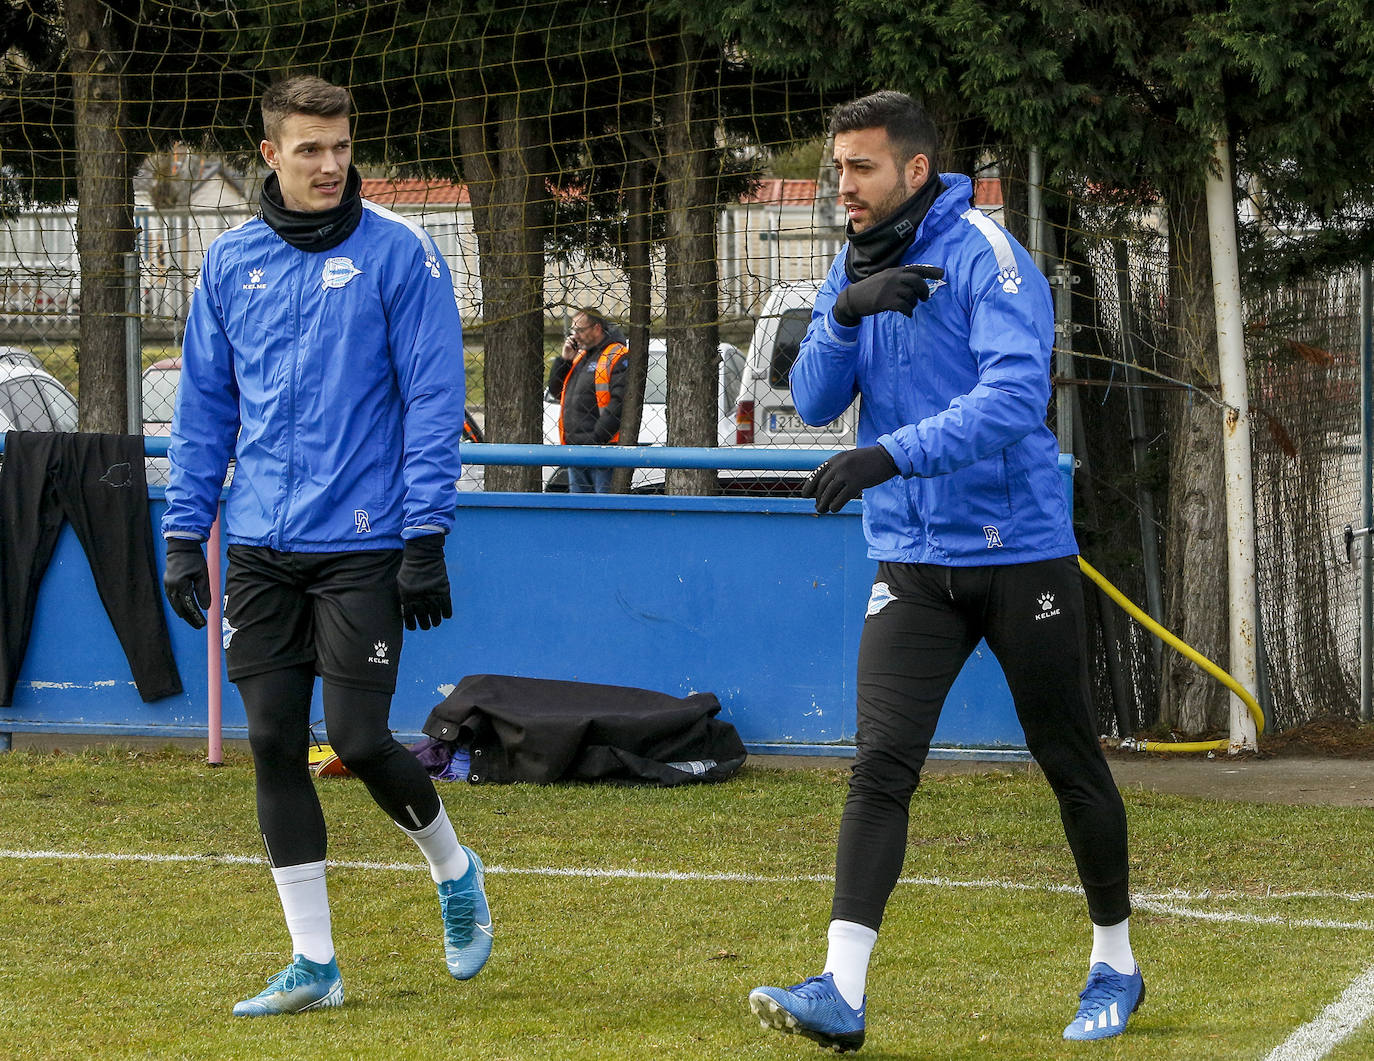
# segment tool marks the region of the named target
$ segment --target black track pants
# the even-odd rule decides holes
[[[1124,807],[1099,744],[1089,691],[1081,580],[1075,556],[1029,564],[967,568],[880,563],[859,650],[857,751],[840,828],[832,916],[878,929],[889,896],[901,872],[907,841],[908,811],[946,695],[971,652],[984,637],[1003,668],[1028,747],[1054,791],[1094,924],[1115,925],[1129,915],[1127,829]]]
[[[141,436],[85,433],[9,432],[6,436],[4,465],[0,482],[0,706],[10,706],[19,671],[28,646],[40,584],[51,559],[64,519],[71,523],[90,564],[99,595],[125,653],[141,699],[149,702],[183,692],[171,647],[154,553]]]

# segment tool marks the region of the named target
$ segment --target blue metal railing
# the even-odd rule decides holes
[[[767,447],[735,447],[701,448],[654,446],[565,446],[476,443],[462,443],[461,452],[463,463],[528,466],[703,468],[726,470],[809,471],[839,451],[832,449],[799,449]]]

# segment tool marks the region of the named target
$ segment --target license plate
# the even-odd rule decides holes
[[[766,430],[769,435],[784,434],[792,435],[813,433],[818,429],[806,424],[799,415],[790,410],[784,411],[769,411],[766,420]]]

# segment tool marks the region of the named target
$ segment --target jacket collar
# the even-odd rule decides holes
[[[297,211],[286,208],[281,194],[277,174],[271,174],[264,183],[260,195],[260,203],[264,220],[282,239],[292,246],[308,252],[326,251],[341,243],[356,229],[362,217],[361,178],[355,167],[349,166],[344,192],[339,205],[320,211]]]
[[[900,265],[906,253],[915,241],[920,227],[930,208],[944,189],[944,185],[938,176],[933,176],[889,216],[870,228],[858,233],[854,232],[852,224],[845,226],[850,247],[845,262],[846,273],[851,283]]]
[[[942,173],[940,177],[946,187],[931,206],[917,234],[915,243],[923,243],[945,231],[971,207],[973,190],[972,181],[968,176],[958,173]]]

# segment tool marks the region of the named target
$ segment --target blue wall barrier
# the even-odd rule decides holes
[[[810,501],[793,499],[462,493],[447,553],[456,615],[436,630],[407,633],[391,724],[402,740],[415,740],[429,711],[467,674],[486,672],[636,686],[676,695],[712,691],[752,752],[853,754],[857,644],[876,564],[867,558],[857,502],[835,516],[817,517]],[[93,583],[84,553],[69,526],[64,528],[40,591],[32,636],[11,708],[0,708],[0,733],[44,731],[139,736],[205,736],[208,687],[205,636],[166,613],[185,693],[153,703],[142,703]],[[955,684],[935,736],[936,756],[1025,759],[1024,741],[1000,667],[981,644]],[[744,462],[733,467],[808,469],[831,451],[757,451],[751,458],[723,450],[646,449],[464,446],[465,461],[527,464],[626,463],[714,468],[725,455]],[[226,681],[223,698],[223,734],[232,739],[247,735],[242,702]],[[156,527],[166,505],[154,487],[150,510]],[[148,439],[150,456],[165,451],[165,440]]]

